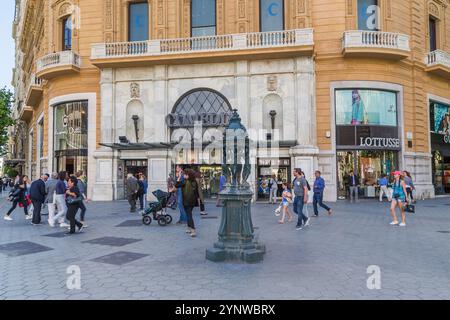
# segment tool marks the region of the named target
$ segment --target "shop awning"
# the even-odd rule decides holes
[[[100,145],[106,147],[110,148],[114,150],[124,151],[128,150],[129,151],[139,151],[154,150],[158,150],[172,149],[173,145],[172,144],[164,143],[108,143],[100,143]]]
[[[11,160],[5,160],[4,163],[6,166],[12,167],[15,167],[21,164],[25,164],[25,159],[9,159]]]

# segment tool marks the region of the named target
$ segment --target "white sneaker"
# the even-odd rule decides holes
[[[70,226],[70,225],[64,222],[65,223],[60,223],[60,227],[63,228],[71,227]]]
[[[33,216],[31,215],[27,215],[26,218],[26,220],[32,220]]]
[[[6,216],[5,215],[4,220],[9,221],[13,221],[13,220],[10,216]]]
[[[55,226],[55,222],[51,220],[48,220],[48,223],[51,228],[54,228]]]
[[[306,227],[310,225],[310,218],[308,218],[304,225],[304,227]]]
[[[399,226],[402,227],[406,227],[406,223],[400,223]]]
[[[391,222],[390,225],[393,226],[397,226],[400,224],[397,222]]]

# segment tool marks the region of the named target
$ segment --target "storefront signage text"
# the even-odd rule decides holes
[[[194,127],[196,122],[201,122],[203,127],[222,127],[227,126],[232,115],[228,113],[202,113],[190,115],[191,114],[176,114],[172,113],[166,116],[166,122],[169,128]]]
[[[360,137],[360,144],[358,144],[362,147],[366,147],[385,148],[400,148],[400,139],[396,138],[389,138],[369,137]]]

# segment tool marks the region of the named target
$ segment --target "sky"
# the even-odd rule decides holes
[[[14,41],[12,38],[12,24],[14,17],[15,4],[15,0],[2,0],[2,7],[0,11],[0,89],[6,86],[12,90],[11,82],[12,76],[12,70],[14,67],[15,57],[14,50]]]

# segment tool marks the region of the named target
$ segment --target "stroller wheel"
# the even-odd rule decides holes
[[[172,216],[170,215],[166,215],[165,218],[167,224],[171,224],[173,220]]]
[[[163,217],[165,216],[161,216],[160,218],[159,216],[158,223],[159,225],[165,227],[163,226],[167,226],[167,222],[165,218]]]
[[[149,225],[152,223],[152,220],[150,216],[147,215],[143,217],[143,224],[148,226]]]

